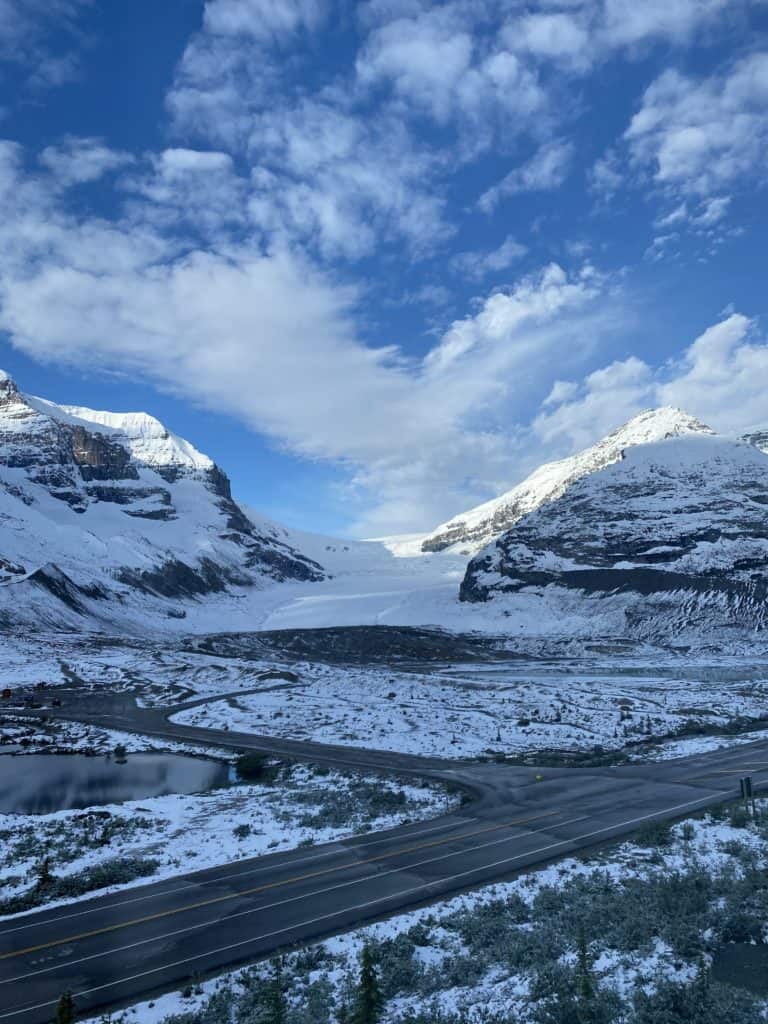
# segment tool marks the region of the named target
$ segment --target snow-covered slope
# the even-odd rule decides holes
[[[144,616],[175,617],[185,614],[178,599],[201,598],[233,588],[251,588],[273,581],[322,579],[322,567],[286,542],[276,529],[260,529],[234,501],[226,475],[210,460],[145,413],[117,414],[59,405],[22,394],[7,375],[0,372],[0,625],[81,625],[88,620],[112,622]]]
[[[470,562],[460,592],[463,602],[493,602],[495,615],[503,608],[511,630],[692,639],[764,628],[768,619],[768,456],[752,445],[699,431],[625,449],[622,459],[572,482],[564,493],[531,512]]]
[[[421,542],[422,551],[432,552],[450,548],[468,555],[473,554],[514,525],[525,515],[563,494],[575,481],[621,459],[624,451],[629,447],[689,434],[711,434],[712,430],[680,409],[663,407],[641,413],[595,445],[568,458],[541,466],[523,482],[501,496],[457,516],[439,526]]]

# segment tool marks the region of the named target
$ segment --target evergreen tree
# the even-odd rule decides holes
[[[56,1013],[56,1024],[72,1024],[75,1020],[75,1010],[73,998],[69,991],[65,991],[62,995],[59,1001]]]
[[[351,1024],[377,1024],[380,1018],[383,1007],[383,1000],[373,954],[370,944],[366,943],[363,947],[360,963],[360,973],[354,1005],[351,1017]]]
[[[579,1001],[583,1006],[588,1004],[593,1000],[595,993],[595,984],[591,968],[591,961],[588,950],[584,929],[580,928],[578,939],[578,947],[577,952],[578,956],[576,973],[577,993]]]
[[[287,1004],[283,974],[284,962],[281,956],[271,961],[272,973],[266,997],[266,1011],[265,1024],[287,1024]]]
[[[51,870],[51,858],[46,856],[37,864],[36,871],[36,883],[38,888],[42,889],[50,885],[53,880],[53,874]]]

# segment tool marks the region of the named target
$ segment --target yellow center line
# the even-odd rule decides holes
[[[16,950],[0,954],[0,960],[15,958],[65,944],[76,942],[198,909],[253,895],[273,889],[347,870],[354,867],[370,864],[485,834],[528,823],[559,814],[559,811],[554,810],[535,815],[436,840],[407,847],[353,862],[299,875],[177,907],[95,929]]]

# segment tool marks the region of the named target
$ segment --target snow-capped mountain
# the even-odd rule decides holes
[[[57,404],[22,394],[8,376],[0,372],[0,623],[78,623],[89,617],[112,620],[122,609],[129,618],[134,606],[162,615],[181,616],[178,599],[201,597],[230,588],[258,586],[270,581],[322,579],[322,567],[287,543],[276,528],[254,523],[233,500],[227,476],[208,458],[146,413],[116,414]]]
[[[456,516],[439,526],[421,542],[422,552],[432,552],[449,549],[472,555],[510,528],[524,516],[561,495],[577,480],[619,460],[627,448],[668,438],[690,434],[711,434],[712,430],[680,409],[663,407],[642,412],[592,447],[565,459],[543,465],[521,483],[501,496]]]
[[[663,440],[627,447],[619,460],[572,481],[559,497],[539,505],[469,563],[459,594],[463,602],[493,602],[497,611],[503,609],[511,629],[676,638],[697,638],[764,628],[768,621],[768,456],[752,444],[717,436],[700,427]]]

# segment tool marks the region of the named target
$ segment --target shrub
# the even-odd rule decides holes
[[[110,859],[73,875],[55,878],[43,889],[35,887],[24,892],[0,901],[0,914],[10,914],[22,912],[34,908],[45,901],[76,897],[111,885],[124,884],[137,878],[152,875],[159,865],[159,861],[150,858],[132,857]]]
[[[240,755],[235,763],[236,774],[241,781],[256,783],[272,783],[278,774],[279,766],[271,762],[267,755],[248,752]]]
[[[739,990],[703,979],[689,985],[666,981],[661,981],[652,993],[638,991],[635,996],[632,1024],[725,1024],[757,1024],[764,1021],[756,1000]]]
[[[648,821],[638,831],[635,837],[635,842],[639,845],[645,847],[667,847],[671,845],[672,839],[672,833],[671,826],[668,822],[658,821]]]
[[[746,828],[750,820],[750,816],[744,807],[740,804],[736,804],[731,807],[729,817],[729,824],[734,828]]]

